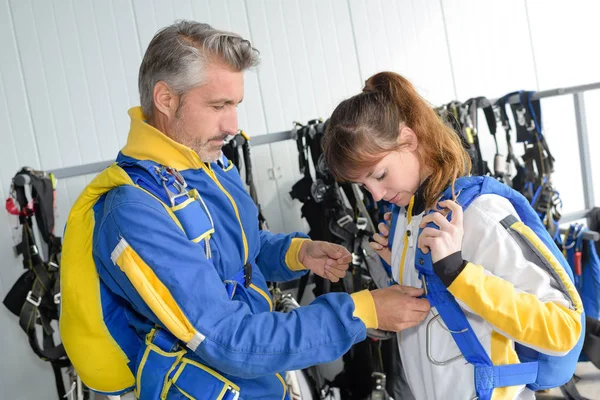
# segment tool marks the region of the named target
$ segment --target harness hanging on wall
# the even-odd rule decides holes
[[[459,137],[470,158],[472,166],[471,175],[485,175],[489,173],[489,169],[482,156],[479,141],[477,125],[477,120],[478,98],[468,100],[464,103],[457,101],[453,101],[435,109],[436,113],[452,128]]]
[[[558,222],[561,216],[562,203],[558,193],[555,189],[551,180],[551,175],[554,170],[554,160],[542,131],[541,106],[539,100],[531,100],[535,92],[527,91],[519,91],[519,103],[511,104],[517,132],[517,143],[524,143],[523,168],[517,171],[517,175],[513,181],[513,188],[521,192],[528,200],[543,221],[550,234],[556,238],[558,234]]]
[[[222,149],[224,154],[236,167],[240,172],[243,163],[245,174],[245,180],[250,195],[258,209],[259,230],[269,230],[268,224],[262,212],[258,198],[256,186],[254,182],[253,169],[252,165],[250,139],[243,130],[240,130],[238,135],[234,136]],[[241,148],[242,157],[240,157],[240,150]]]
[[[17,256],[22,255],[25,271],[7,294],[3,302],[6,307],[19,318],[19,324],[28,337],[31,348],[38,357],[51,363],[55,376],[57,390],[61,400],[65,395],[65,390],[60,369],[71,366],[62,344],[55,344],[51,322],[59,319],[60,301],[59,266],[61,247],[61,238],[54,235],[54,201],[56,182],[53,175],[23,167],[12,180],[11,195],[6,202],[6,209],[10,214],[18,216],[21,229],[21,242],[13,248]],[[34,232],[34,216],[43,243],[37,243]],[[43,339],[41,345],[36,332],[36,325],[41,325]],[[42,253],[48,254],[44,260]],[[41,247],[46,247],[47,251],[43,251]],[[31,187],[30,196],[27,189]]]

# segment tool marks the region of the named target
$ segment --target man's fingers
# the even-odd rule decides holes
[[[329,276],[333,276],[341,279],[342,278],[346,275],[346,270],[343,270],[335,268],[330,267],[326,267],[326,272],[328,275]]]
[[[324,274],[326,279],[327,279],[334,283],[339,281],[340,278],[335,275],[332,273],[327,269],[325,269]]]
[[[397,290],[404,294],[414,297],[418,297],[424,294],[424,290],[422,288],[418,288],[410,286],[395,285],[391,286],[396,290]]]
[[[430,304],[428,300],[424,298],[413,298],[410,304],[411,309],[415,311],[418,311],[426,313],[429,312],[430,308]]]
[[[384,215],[384,220],[390,222],[392,219],[392,213],[390,212],[386,212]]]
[[[326,242],[323,242],[321,246],[322,251],[330,258],[337,259],[343,256],[346,251],[347,253],[347,250],[341,246],[334,244]]]

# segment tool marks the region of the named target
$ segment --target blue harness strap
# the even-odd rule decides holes
[[[574,357],[581,348],[583,336],[577,346],[565,357],[557,357],[545,355],[516,343],[515,348],[522,363],[516,364],[494,366],[490,358],[478,339],[459,304],[440,279],[434,272],[430,253],[426,254],[417,248],[415,260],[415,266],[424,285],[427,298],[439,314],[465,359],[474,366],[474,382],[477,395],[480,400],[490,399],[494,388],[507,386],[526,385],[533,390],[560,386],[570,379],[569,370],[574,369]],[[559,260],[564,268],[568,268],[559,251],[543,226],[539,218],[523,196],[492,178],[487,177],[459,178],[455,184],[456,201],[465,210],[479,195],[491,193],[507,198],[513,205],[524,223],[531,227]],[[441,199],[452,199],[452,191],[450,187],[444,193]],[[435,224],[431,223],[427,226],[439,230]],[[432,359],[428,353],[431,363],[441,363]],[[571,270],[566,271],[572,279]],[[556,368],[566,370],[561,373]]]
[[[494,388],[506,386],[525,385],[535,382],[538,374],[538,362],[532,362],[498,366],[494,366],[490,358],[477,337],[460,306],[454,297],[447,289],[438,276],[434,273],[430,253],[424,254],[421,250],[417,249],[415,261],[415,265],[426,290],[426,297],[430,302],[431,306],[435,308],[441,317],[466,361],[474,366],[475,387],[477,395],[480,400],[491,399]],[[429,227],[438,228],[433,224],[428,224]]]

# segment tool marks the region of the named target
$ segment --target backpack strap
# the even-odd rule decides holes
[[[151,161],[145,160],[134,162],[122,162],[118,165],[124,169],[131,178],[133,182],[161,202],[174,220],[183,230],[190,241],[197,243],[203,241],[207,258],[211,258],[210,238],[214,232],[214,224],[211,214],[198,191],[189,187],[183,177],[176,169],[163,166]]]
[[[538,362],[494,366],[490,358],[477,337],[459,304],[434,271],[430,253],[426,254],[417,248],[415,260],[415,267],[419,272],[419,276],[422,281],[426,296],[432,307],[436,309],[438,314],[427,323],[427,354],[430,362],[436,365],[445,365],[464,357],[465,360],[474,366],[475,387],[478,400],[491,399],[494,388],[508,386],[525,385],[536,382],[538,371]],[[462,355],[449,360],[439,361],[433,358],[430,351],[431,335],[431,325],[441,318],[447,327],[443,327],[450,332]],[[480,193],[485,180],[481,177],[463,179],[456,182],[455,189],[459,194],[456,200],[463,208],[467,208]],[[437,225],[429,222],[428,227],[438,229]],[[446,191],[442,199],[451,198]]]

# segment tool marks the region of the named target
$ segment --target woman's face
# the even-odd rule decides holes
[[[401,143],[405,143],[399,150],[382,154],[381,160],[371,169],[360,174],[360,178],[355,181],[361,184],[372,194],[375,201],[384,200],[399,206],[407,206],[411,198],[419,187],[423,179],[417,152],[417,140],[415,134],[409,128],[403,128],[401,134]]]

